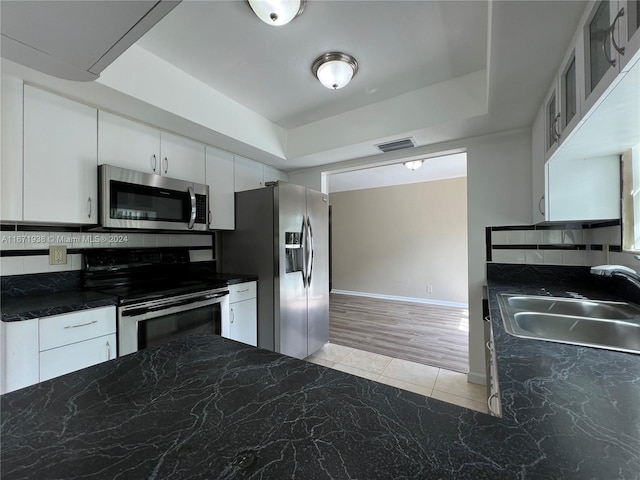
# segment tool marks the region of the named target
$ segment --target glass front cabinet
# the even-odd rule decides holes
[[[589,2],[589,6],[583,18],[582,28],[584,51],[584,93],[582,97],[582,111],[586,112],[596,104],[598,100],[611,84],[620,80],[619,72],[627,71],[637,61],[640,42],[639,26],[640,22],[640,0],[599,0]]]
[[[581,107],[582,77],[584,57],[582,47],[581,34],[576,34],[561,64],[551,88],[544,101],[544,121],[545,159],[550,158],[559,146],[570,134],[578,124],[581,118]]]
[[[640,51],[640,0],[627,0],[623,2],[619,2],[624,10],[624,16],[621,25],[620,35],[625,49],[625,53],[622,57],[621,64],[621,69],[626,72],[639,58],[638,52]]]

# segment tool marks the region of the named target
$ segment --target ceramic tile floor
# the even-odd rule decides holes
[[[331,343],[327,343],[319,350],[312,355],[306,358],[307,361],[406,390],[443,401],[485,413],[487,413],[486,396],[486,388],[481,385],[468,383],[466,374],[385,356]]]

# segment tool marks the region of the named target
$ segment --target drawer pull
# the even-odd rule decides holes
[[[107,360],[110,360],[111,358],[111,349],[109,341],[106,342],[107,354]]]
[[[249,288],[245,288],[247,289],[239,290],[235,293],[241,293],[248,292],[249,290]]]
[[[496,416],[498,415],[498,412],[493,409],[492,406],[492,400],[498,396],[498,392],[493,392],[489,397],[487,401],[487,404],[489,412],[493,415]]]
[[[66,326],[63,328],[66,329],[77,328],[86,326],[94,324],[98,322],[99,321],[95,320],[93,321],[81,324],[76,325],[72,325]]]

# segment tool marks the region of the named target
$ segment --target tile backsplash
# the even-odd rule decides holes
[[[61,231],[44,229],[36,231],[19,230],[14,226],[3,226],[0,235],[0,276],[82,270],[82,250],[92,248],[135,248],[158,247],[189,247],[192,262],[209,261],[213,260],[214,243],[213,234],[131,233]],[[62,245],[67,247],[67,263],[63,265],[49,265],[48,247]]]
[[[621,252],[621,224],[615,221],[600,224],[586,225],[545,225],[523,226],[502,226],[486,227],[487,249],[487,261],[495,263],[508,263],[554,265],[589,266],[603,264],[616,264],[628,266],[636,270],[640,269],[640,261],[636,260],[633,254]]]

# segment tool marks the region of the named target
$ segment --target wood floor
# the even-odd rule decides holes
[[[344,295],[331,293],[330,298],[330,342],[392,357],[464,373],[468,372],[468,309],[460,308],[385,300],[366,297]]]

